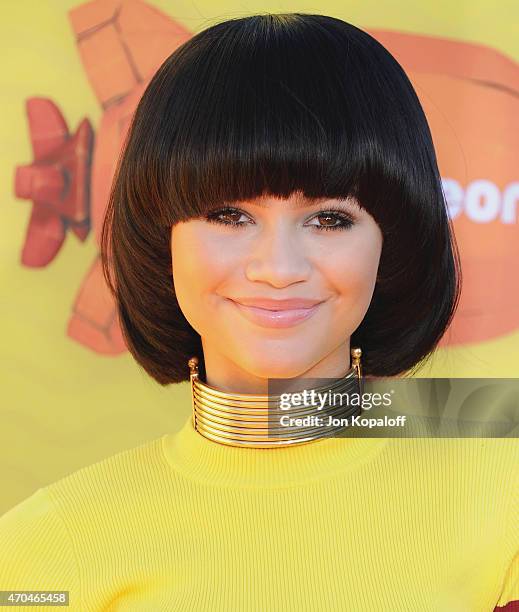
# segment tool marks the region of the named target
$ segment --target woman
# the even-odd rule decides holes
[[[351,392],[363,377],[408,376],[431,355],[452,318],[459,297],[459,268],[429,128],[416,95],[400,65],[374,38],[346,22],[324,15],[264,15],[229,20],[200,32],[171,55],[156,73],[138,106],[117,171],[103,233],[104,270],[115,296],[127,345],[138,363],[161,385],[191,381],[192,413],[181,430],[83,469],[41,490],[4,516],[0,525],[1,589],[68,589],[72,610],[442,610],[490,610],[519,600],[517,444],[512,440],[351,437],[345,424],[298,426],[282,431],[279,406],[273,405],[272,380],[289,382],[288,390],[322,389],[315,379],[332,380],[331,386]],[[315,405],[295,412],[315,417]],[[352,416],[351,405],[336,412]]]

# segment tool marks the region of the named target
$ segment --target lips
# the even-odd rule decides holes
[[[240,298],[240,301],[228,300],[243,316],[251,322],[262,327],[275,328],[284,328],[299,324],[314,315],[324,301],[319,301],[307,299],[275,300],[271,300],[254,298]]]
[[[248,306],[273,311],[305,309],[310,308],[324,301],[325,300],[321,300],[306,298],[294,298],[281,300],[266,298],[255,298],[240,297],[236,298],[232,298],[233,301],[245,306]]]

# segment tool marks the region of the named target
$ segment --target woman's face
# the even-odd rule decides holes
[[[236,376],[248,381],[264,378],[296,378],[316,371],[315,367],[333,355],[340,356],[344,373],[349,366],[349,338],[364,318],[374,291],[382,245],[382,233],[371,215],[359,207],[354,199],[311,201],[297,193],[285,200],[269,196],[215,208],[207,216],[175,224],[172,229],[171,243],[174,286],[179,304],[187,320],[201,336],[208,383],[236,380]],[[249,300],[287,300],[292,299],[310,300],[302,304],[257,302],[255,308]]]

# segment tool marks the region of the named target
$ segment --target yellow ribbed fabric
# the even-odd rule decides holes
[[[82,469],[38,491],[0,518],[0,590],[69,590],[71,611],[261,611],[480,612],[497,609],[511,612],[519,599],[519,445],[517,439],[407,439],[345,438],[323,439],[305,445],[270,449],[232,448],[207,439],[194,430],[190,418],[182,429]],[[26,607],[20,609],[56,610],[56,606]]]

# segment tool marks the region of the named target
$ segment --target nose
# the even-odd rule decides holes
[[[311,263],[305,255],[302,238],[297,237],[295,229],[290,227],[288,220],[286,223],[280,222],[271,226],[265,226],[254,239],[246,266],[246,275],[248,280],[258,282],[264,282],[276,287],[282,287],[308,279],[311,272]]]

